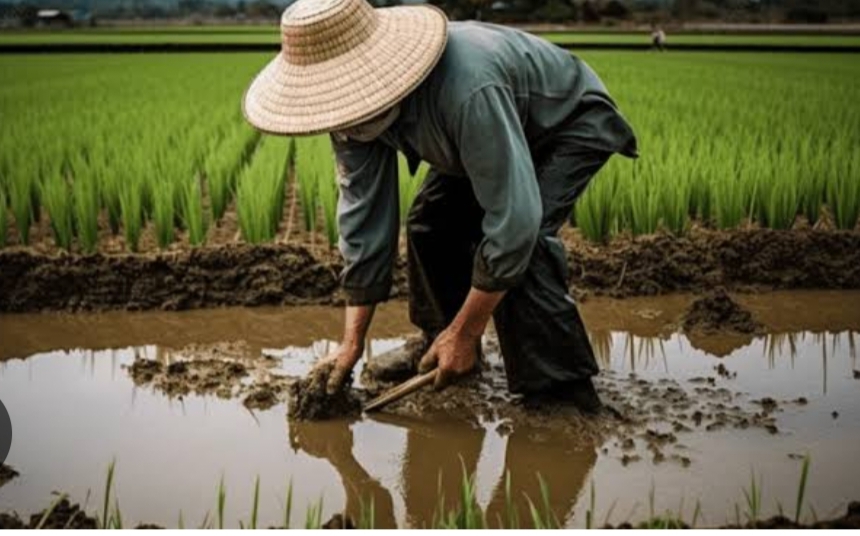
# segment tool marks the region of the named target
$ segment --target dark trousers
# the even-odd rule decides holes
[[[568,292],[569,275],[565,249],[557,236],[559,230],[570,215],[574,202],[612,153],[585,147],[574,140],[560,136],[534,154],[543,210],[540,232],[524,279],[519,285],[509,290],[495,311],[494,318],[510,392],[518,393],[536,393],[565,388],[566,383],[589,378],[599,372],[584,325],[574,301]],[[415,200],[407,219],[407,233],[410,318],[412,323],[433,337],[450,324],[462,305],[470,289],[472,269],[476,247],[482,238],[481,222],[483,214],[467,178],[444,175],[431,169]]]

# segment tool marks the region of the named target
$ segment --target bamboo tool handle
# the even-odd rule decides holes
[[[436,369],[424,374],[418,375],[392,388],[368,403],[364,408],[365,412],[375,411],[383,406],[400,399],[434,382],[436,377]]]

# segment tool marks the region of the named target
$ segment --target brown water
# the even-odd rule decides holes
[[[665,454],[680,453],[691,460],[689,467],[669,460],[657,464],[639,439],[634,452],[644,459],[624,466],[616,437],[599,445],[521,423],[512,430],[488,422],[475,424],[466,419],[425,420],[381,415],[361,420],[288,425],[282,405],[266,411],[248,411],[238,400],[194,395],[171,399],[151,389],[136,387],[123,367],[138,356],[165,358],[184,345],[243,340],[250,355],[274,355],[285,372],[300,373],[340,334],[341,311],[327,308],[231,309],[176,313],[115,313],[95,315],[0,315],[0,396],[12,416],[14,434],[8,462],[22,475],[0,489],[0,511],[34,512],[46,506],[54,489],[68,492],[74,500],[99,508],[107,464],[117,461],[116,489],[126,524],[145,521],[175,527],[181,512],[188,526],[215,512],[218,482],[223,476],[227,491],[227,525],[250,518],[254,477],[261,476],[260,520],[263,526],[280,523],[288,480],[295,490],[293,523],[303,522],[305,505],[324,497],[324,518],[346,507],[355,513],[361,498],[373,497],[378,526],[429,524],[439,498],[438,487],[448,499],[457,495],[462,465],[476,473],[477,498],[492,519],[504,510],[504,475],[509,471],[516,491],[540,497],[536,474],[542,474],[550,487],[552,508],[569,526],[584,526],[591,481],[595,484],[598,523],[614,504],[611,522],[647,517],[653,488],[656,512],[677,511],[682,498],[687,519],[700,500],[706,525],[734,521],[735,503],[742,507],[751,469],[762,478],[765,509],[773,513],[778,500],[792,512],[801,465],[796,455],[812,454],[812,467],[807,496],[819,517],[842,510],[849,500],[860,499],[860,466],[855,462],[860,436],[860,382],[852,374],[860,368],[855,345],[860,332],[860,293],[776,293],[738,298],[770,331],[765,337],[686,337],[673,327],[691,298],[683,296],[656,299],[590,300],[581,307],[602,366],[622,378],[631,372],[654,384],[672,379],[692,394],[697,385],[689,379],[717,376],[713,368],[721,363],[738,377],[715,382],[750,401],[768,396],[780,401],[777,436],[758,428],[683,432]],[[383,306],[376,319],[371,350],[375,354],[398,344],[398,337],[411,331],[403,303]],[[806,406],[782,402],[806,397]]]

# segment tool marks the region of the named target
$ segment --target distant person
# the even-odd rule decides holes
[[[652,26],[652,31],[651,35],[652,43],[653,48],[658,50],[661,52],[665,51],[666,35],[662,28],[656,26]]]
[[[336,392],[362,355],[376,304],[389,298],[400,236],[397,151],[405,155],[411,171],[425,160],[431,167],[406,221],[410,318],[423,334],[401,355],[408,371],[437,369],[437,387],[476,368],[481,338],[491,317],[495,320],[510,391],[527,395],[553,393],[569,399],[585,412],[596,412],[602,405],[590,378],[599,372],[585,328],[569,289],[566,250],[557,235],[579,196],[613,154],[637,157],[637,138],[596,73],[583,60],[540,38],[512,28],[476,22],[448,22],[444,13],[431,5],[418,5],[375,9],[365,0],[296,0],[281,17],[283,48],[249,86],[242,105],[246,119],[261,131],[285,135],[330,133],[338,167],[340,248],[346,263],[341,282],[347,298],[343,343],[326,360],[336,363],[327,390]]]

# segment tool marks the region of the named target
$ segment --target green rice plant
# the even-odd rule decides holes
[[[29,235],[33,212],[30,192],[33,179],[28,175],[15,175],[12,179],[8,186],[11,207],[17,231],[22,244],[29,245]]]
[[[293,484],[291,479],[288,483],[286,497],[285,496],[284,512],[283,529],[289,529],[291,520],[293,497]]]
[[[258,475],[255,480],[254,495],[251,514],[251,518],[249,524],[249,528],[253,530],[257,528],[259,505],[260,480]]]
[[[41,197],[50,218],[50,223],[57,245],[66,250],[70,250],[73,234],[73,211],[69,185],[62,175],[55,173],[48,176],[41,184]]]
[[[846,156],[847,161],[841,166],[840,173],[832,177],[828,184],[828,203],[831,208],[836,226],[840,229],[854,229],[857,225],[860,218],[860,158],[856,154],[856,149],[852,157]]]
[[[759,519],[762,501],[762,493],[761,486],[756,481],[754,472],[751,472],[751,483],[749,489],[743,489],[743,493],[747,504],[747,518],[750,523],[755,524]]]
[[[323,497],[321,496],[316,504],[314,503],[308,506],[306,513],[304,529],[308,530],[314,530],[322,528],[323,502]]]
[[[316,137],[302,138],[296,140],[295,157],[295,178],[301,206],[303,213],[305,230],[309,232],[315,232],[317,220],[317,199],[320,182],[317,175],[321,167],[323,136]]]
[[[247,159],[257,145],[260,134],[241,121],[234,128],[230,129],[227,135],[211,148],[207,159],[204,164],[204,170],[207,183],[212,219],[216,223],[221,220],[233,195],[236,176]]]
[[[375,518],[375,502],[373,497],[371,495],[369,502],[365,503],[363,499],[360,498],[360,510],[357,528],[361,530],[376,529]]]
[[[400,153],[398,153],[398,164],[400,211],[400,220],[401,224],[405,223],[413,202],[424,181],[429,170],[429,165],[423,161],[419,166],[414,175],[410,174],[409,168],[406,158]]]
[[[184,226],[188,233],[189,243],[193,246],[197,246],[202,245],[205,241],[208,227],[204,210],[200,182],[199,178],[195,177],[187,181],[181,186],[181,196],[182,218]]]
[[[805,495],[811,461],[808,453],[804,458],[801,473],[797,496],[794,520],[796,524],[799,524]]]
[[[618,178],[614,175],[607,175],[591,181],[585,191],[577,201],[575,207],[575,218],[581,232],[589,240],[593,242],[604,243],[608,240],[615,224],[615,211],[614,204]]]
[[[545,481],[538,472],[537,476],[540,488],[542,500],[542,510],[539,510],[528,496],[525,497],[528,502],[533,525],[535,529],[555,529],[560,528],[561,524],[550,506],[549,495],[549,491]]]
[[[310,232],[316,231],[317,217],[322,216],[323,230],[330,245],[336,244],[338,237],[337,220],[336,216],[338,195],[338,186],[336,180],[335,162],[330,140],[328,136],[315,136],[298,139],[296,143],[295,173],[299,195],[304,216],[305,229]]]
[[[99,522],[100,528],[106,528],[110,526],[111,520],[109,508],[110,504],[110,498],[113,486],[115,471],[116,461],[112,460],[108,466],[105,484],[104,493],[102,516]]]
[[[98,243],[98,219],[100,208],[98,186],[94,177],[86,174],[76,177],[72,184],[72,195],[75,225],[77,232],[78,241],[84,253],[94,253]]]
[[[240,228],[243,238],[250,243],[255,244],[273,240],[283,215],[283,204],[286,173],[293,146],[290,139],[267,136],[262,138],[253,160],[245,167],[240,175],[237,186],[237,206]]]
[[[37,530],[43,529],[46,523],[50,516],[61,502],[66,499],[68,495],[64,493],[59,493],[56,497],[45,511],[39,520],[35,528]]]
[[[218,490],[217,495],[217,513],[218,529],[223,531],[224,527],[224,519],[226,499],[226,489],[224,484],[224,480],[223,475],[219,482]]]
[[[8,225],[7,220],[7,216],[8,202],[6,194],[1,185],[0,186],[0,248],[5,247],[6,243],[7,229]]]
[[[120,201],[122,226],[126,243],[126,247],[133,252],[137,252],[143,223],[143,186],[142,181],[136,180],[130,180],[123,183],[120,188]]]
[[[175,235],[175,190],[176,186],[174,182],[168,179],[160,178],[155,179],[151,190],[152,194],[152,218],[154,226],[157,244],[162,249],[166,249],[174,241]]]

